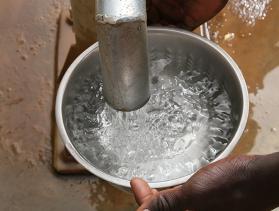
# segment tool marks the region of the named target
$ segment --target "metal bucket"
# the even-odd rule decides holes
[[[248,93],[245,81],[240,70],[237,65],[227,53],[215,44],[208,40],[192,33],[182,30],[166,28],[149,28],[148,35],[149,50],[155,49],[160,53],[170,52],[174,51],[183,54],[187,54],[191,53],[195,58],[203,58],[208,61],[212,67],[210,73],[216,79],[224,86],[232,102],[232,111],[235,124],[232,137],[229,143],[226,147],[212,162],[216,161],[225,157],[232,151],[238,142],[244,130],[247,121],[249,105]],[[99,169],[90,160],[90,156],[81,152],[75,145],[75,140],[70,138],[68,133],[69,129],[65,123],[65,103],[71,100],[71,91],[85,78],[88,73],[96,73],[100,68],[99,60],[98,43],[95,43],[80,55],[69,68],[64,76],[59,88],[56,101],[56,118],[61,137],[72,156],[90,172],[107,181],[115,185],[128,190],[130,186],[129,180],[123,179],[110,175]],[[187,181],[192,175],[185,175],[183,177],[167,181],[150,183],[151,188],[166,188],[179,185]]]

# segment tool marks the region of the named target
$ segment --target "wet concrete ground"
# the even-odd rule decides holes
[[[241,22],[230,10],[225,10],[216,17],[211,23],[211,31],[220,33],[215,40],[234,58],[242,71],[248,86],[250,97],[250,115],[246,131],[240,142],[234,152],[234,154],[244,153],[253,154],[262,154],[274,152],[279,150],[279,119],[276,114],[279,112],[279,95],[276,90],[279,90],[279,27],[275,24],[279,17],[279,1],[272,1],[265,20],[257,21],[255,26],[249,27]],[[235,38],[230,41],[224,37],[230,33],[234,33]]]
[[[0,8],[0,125],[0,210],[19,210],[23,211],[36,210],[60,210],[105,210],[134,210],[136,206],[131,196],[112,187],[106,183],[89,176],[62,176],[54,173],[51,163],[51,123],[55,76],[54,70],[55,62],[54,58],[56,31],[56,23],[61,7],[67,6],[63,0],[31,0],[27,1],[13,0],[11,1],[1,1]],[[279,29],[277,25],[279,17],[279,1],[274,0],[271,4],[271,8],[265,20],[258,21],[254,27],[248,27],[226,9],[211,22],[211,32],[219,31],[216,41],[236,60],[243,72],[249,87],[251,110],[246,132],[235,150],[234,154],[246,153],[251,154],[262,154],[279,151],[279,119],[277,115],[279,111]],[[235,33],[235,38],[230,41],[223,39],[227,33]]]

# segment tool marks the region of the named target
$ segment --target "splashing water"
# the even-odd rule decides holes
[[[170,180],[191,174],[199,168],[216,158],[217,154],[223,150],[229,142],[233,129],[230,98],[222,86],[206,72],[199,72],[192,58],[188,56],[185,70],[175,66],[177,75],[173,75],[171,58],[155,59],[151,60],[151,97],[148,103],[139,110],[131,112],[122,112],[116,111],[106,104],[102,95],[102,84],[100,76],[92,75],[86,78],[76,90],[72,90],[74,100],[66,105],[66,122],[69,136],[74,140],[75,146],[81,154],[97,168],[111,175],[128,180],[135,176],[144,178],[150,182],[156,182]]]
[[[229,6],[232,11],[237,15],[238,15],[240,19],[244,21],[245,23],[249,25],[254,26],[257,20],[260,20],[265,18],[266,16],[267,8],[270,3],[273,0],[231,0]]]

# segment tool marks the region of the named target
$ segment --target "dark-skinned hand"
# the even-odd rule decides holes
[[[213,17],[225,6],[228,0],[147,0],[147,7],[148,25],[166,25],[170,26],[170,25],[191,30],[192,30]]]
[[[245,156],[231,157],[215,162],[201,169],[190,178],[186,183],[181,186],[159,192],[159,191],[151,189],[145,181],[136,178],[131,181],[131,186],[137,202],[140,206],[139,211],[143,211],[147,210],[154,211],[182,211],[186,210],[197,211],[264,211],[273,209],[279,205],[279,153],[263,156]]]

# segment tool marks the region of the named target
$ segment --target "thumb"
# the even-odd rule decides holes
[[[186,209],[187,207],[187,200],[181,186],[164,191],[158,192],[154,190],[151,189],[145,181],[138,179],[134,180],[131,181],[132,189],[135,195],[135,197],[137,201],[141,206],[139,207],[137,211],[178,211],[182,211]]]
[[[158,194],[158,191],[149,187],[148,183],[143,180],[139,178],[133,178],[130,183],[131,184],[131,188],[134,195],[135,199],[139,206],[140,205],[141,205],[150,199],[154,195]]]

